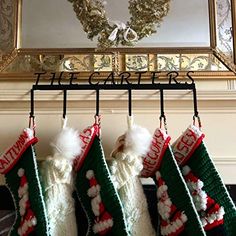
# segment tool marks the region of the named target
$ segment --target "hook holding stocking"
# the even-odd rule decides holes
[[[67,90],[65,90],[67,89],[63,90],[63,112],[62,125],[62,129],[64,129],[66,127],[67,123],[67,119],[66,115],[67,111]]]
[[[160,106],[161,114],[159,118],[160,120],[160,128],[161,130],[163,127],[163,125],[166,132],[167,134],[167,127],[166,118],[164,110],[164,96],[163,89],[160,89]]]
[[[100,113],[99,108],[100,110],[99,104],[100,106],[100,90],[98,89],[96,89],[96,107],[95,120],[95,124],[98,125],[99,130],[98,131],[98,136],[100,136],[101,132],[100,134],[101,130],[100,132],[101,124],[101,117],[99,113]]]
[[[193,125],[197,124],[196,123],[196,119],[198,123],[198,126],[201,130],[202,124],[201,126],[201,121],[200,119],[198,110],[197,105],[197,96],[196,89],[194,86],[193,90],[193,94],[194,110],[193,121]]]
[[[31,106],[30,110],[29,121],[29,128],[33,130],[35,136],[35,125],[36,127],[35,123],[34,108],[34,91],[35,90],[31,89],[30,94],[31,98],[31,102],[30,106]]]
[[[134,120],[133,122],[132,109],[132,91],[130,87],[128,90],[128,118],[127,116],[128,127],[129,129],[132,128],[133,124]]]
[[[132,114],[132,91],[130,87],[128,90],[128,107],[129,115],[131,118]]]
[[[100,102],[100,95],[99,91],[100,93],[99,89],[96,89],[96,116],[99,116],[99,112],[100,106],[99,108]]]

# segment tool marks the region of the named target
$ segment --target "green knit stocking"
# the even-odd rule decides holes
[[[111,181],[109,171],[105,160],[103,151],[100,140],[96,134],[91,141],[89,145],[89,149],[86,155],[83,159],[83,162],[77,170],[76,177],[76,186],[77,194],[82,205],[86,213],[89,223],[88,235],[103,235],[124,236],[128,235],[126,229],[126,225],[124,219],[123,212],[120,200],[116,191]],[[84,141],[88,139],[83,139]]]
[[[169,145],[170,138],[162,129],[156,129],[155,134],[154,132],[152,143],[149,151],[144,158],[143,165],[142,176],[147,177],[153,177],[155,182],[157,185],[158,206],[161,222],[161,235],[191,235],[204,236],[205,234],[196,210],[193,203],[189,192]]]
[[[25,129],[23,133],[19,137],[17,141],[0,157],[0,173],[5,174],[6,183],[13,197],[17,214],[15,222],[11,230],[10,235],[14,236],[17,235],[21,235],[26,236],[30,234],[34,234],[42,236],[48,235],[48,226],[46,217],[46,213],[42,193],[37,167],[34,150],[32,145],[37,142],[37,138],[33,136],[33,132],[29,129]]]
[[[204,215],[201,215],[207,235],[223,235],[232,236],[236,235],[236,209],[234,204],[218,172],[211,158],[203,141],[204,135],[196,126],[190,126],[177,140],[172,147],[174,154],[179,166],[185,170],[187,164],[190,173],[184,173],[185,180],[191,183],[190,187],[194,187],[200,181],[202,182],[201,186],[202,190],[206,193],[208,199],[212,199],[211,201],[215,203],[215,206],[219,207],[224,209],[225,214],[223,216],[223,221],[220,217],[220,220],[218,211],[212,212],[213,207],[207,207],[205,210]],[[212,219],[212,213],[213,213],[217,216]],[[197,179],[197,181],[192,179]]]

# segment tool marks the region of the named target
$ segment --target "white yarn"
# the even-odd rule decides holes
[[[22,177],[23,176],[25,172],[23,168],[20,168],[17,173],[19,177]]]
[[[105,229],[110,228],[113,226],[113,220],[111,219],[109,219],[104,221],[96,223],[95,223],[93,227],[93,231],[95,234],[105,230]]]
[[[51,146],[54,147],[54,154],[56,153],[60,154],[65,158],[72,160],[81,153],[81,148],[82,144],[80,139],[79,137],[79,133],[75,130],[71,128],[65,127],[66,128],[62,129],[60,133],[56,136],[55,141],[51,143]]]
[[[156,178],[158,181],[161,176],[160,172],[158,171],[156,171],[155,176],[156,174]]]
[[[223,219],[224,213],[225,215],[224,207],[220,207],[219,211],[216,213],[217,217],[217,220],[219,220]]]
[[[100,208],[99,204],[101,203],[101,198],[99,193],[98,195],[94,197],[91,201],[92,210],[95,216],[99,216],[100,214],[99,208]]]
[[[185,165],[187,166],[185,166],[182,168],[182,172],[184,176],[190,173],[191,170],[189,166]]]
[[[165,194],[168,189],[168,186],[166,185],[162,185],[158,187],[157,192],[157,197],[160,198],[161,198],[163,194]]]
[[[134,125],[132,125],[130,129],[126,132],[125,137],[125,152],[131,152],[139,156],[144,156],[148,151],[151,144],[152,138],[151,134],[150,133],[147,129],[140,126]]]
[[[90,180],[93,176],[94,178],[94,171],[92,170],[88,170],[86,173],[86,178]]]
[[[93,196],[94,198],[97,194],[98,196],[98,194],[100,191],[100,185],[97,185],[90,187],[87,192],[87,195],[92,198]]]
[[[138,177],[143,167],[141,155],[143,155],[147,152],[152,139],[151,136],[146,129],[134,125],[125,133],[125,143],[123,152],[113,152],[113,156],[108,163],[110,167],[112,180],[117,189],[123,205],[124,209],[125,216],[130,233],[133,236],[142,236],[146,235],[151,236],[155,236],[156,233],[152,226],[149,213],[148,211],[146,198],[143,191],[141,182]]]
[[[74,158],[81,153],[81,142],[77,132],[71,128],[66,127],[58,134],[52,146],[54,147],[54,154],[52,157],[48,157],[43,164],[42,168],[43,178],[46,188],[45,187],[46,197],[46,205],[48,216],[50,228],[50,236],[63,236],[68,235],[73,236],[77,236],[77,230],[76,219],[74,211],[74,200],[72,197],[72,193],[74,189],[73,182],[72,163]]]
[[[29,138],[33,138],[34,136],[34,130],[30,128],[25,128],[24,131],[27,132]]]

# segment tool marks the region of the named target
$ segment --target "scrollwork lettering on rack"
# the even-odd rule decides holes
[[[87,80],[83,79],[84,80],[79,80],[80,72],[72,72],[68,73],[62,72],[58,73],[54,72],[49,73],[45,72],[40,72],[34,73],[36,79],[35,86],[39,85],[40,82],[45,83],[52,86],[55,85],[74,85],[85,84],[85,81],[87,81],[87,84],[92,86],[103,85],[129,85],[133,84],[140,85],[149,83],[148,84],[156,85],[164,83],[163,81],[168,81],[169,82],[164,84],[194,84],[194,80],[192,75],[195,71],[190,71],[186,72],[185,76],[180,76],[178,71],[171,71],[166,74],[163,80],[163,72],[159,71],[155,71],[149,72],[140,71],[132,73],[127,71],[124,71],[118,74],[114,72],[111,72],[103,78],[100,72],[95,71],[89,75]],[[147,78],[147,75],[151,75]],[[145,80],[143,79],[145,75]]]

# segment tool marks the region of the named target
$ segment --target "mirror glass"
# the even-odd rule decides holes
[[[90,41],[83,30],[81,25],[74,12],[72,4],[66,0],[22,0],[22,18],[21,33],[20,48],[95,48],[97,43],[96,40]],[[135,47],[210,47],[209,25],[208,0],[170,0],[170,10],[167,16],[163,20],[160,27],[155,34],[148,38],[145,38],[138,42]],[[126,23],[130,16],[128,10],[128,0],[107,0],[106,8],[107,16],[110,20],[119,20]]]

